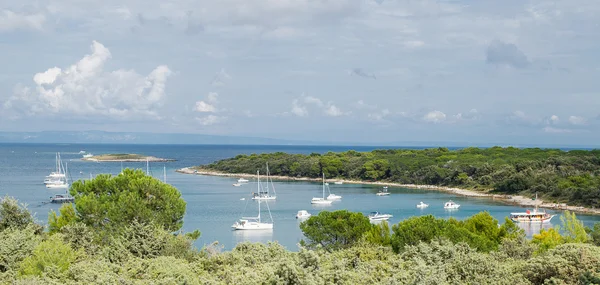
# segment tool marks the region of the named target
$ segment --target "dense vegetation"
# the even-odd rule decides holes
[[[493,147],[488,149],[470,148],[451,151],[446,148],[415,150],[406,149],[384,150],[375,150],[371,152],[362,152],[350,151],[339,153],[314,154],[307,155],[281,153],[241,155],[199,167],[200,169],[213,170],[231,173],[241,173],[254,174],[258,168],[264,170],[267,161],[271,175],[319,178],[323,172],[327,178],[340,178],[369,181],[384,181],[408,184],[422,184],[444,186],[453,186],[502,193],[532,195],[536,192],[547,201],[600,208],[600,150],[585,151],[581,150],[562,151],[557,149],[546,149],[532,148],[526,149]]]
[[[391,233],[386,222],[372,226],[364,215],[341,210],[333,212],[323,211],[300,224],[306,238],[298,252],[292,252],[275,243],[264,244],[240,243],[231,252],[221,252],[217,242],[199,250],[193,247],[193,241],[198,238],[199,232],[188,234],[173,231],[180,223],[163,223],[164,208],[142,203],[138,217],[125,210],[122,219],[109,218],[107,224],[97,223],[95,219],[86,219],[87,207],[108,209],[102,202],[109,198],[98,189],[116,182],[133,188],[105,187],[120,195],[120,200],[133,199],[145,192],[133,187],[146,183],[148,193],[158,194],[174,190],[137,171],[127,171],[115,177],[106,176],[74,186],[75,205],[64,204],[57,215],[50,215],[48,230],[37,224],[26,207],[10,197],[0,198],[0,284],[23,284],[370,284],[600,284],[600,224],[589,230],[572,213],[566,213],[560,228],[543,231],[529,242],[521,230],[507,219],[502,226],[485,211],[462,221],[439,219],[432,216],[414,217],[393,225]],[[98,202],[91,203],[90,189],[96,189]],[[156,213],[155,217],[143,215],[145,207]]]

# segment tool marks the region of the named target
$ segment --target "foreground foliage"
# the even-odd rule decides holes
[[[536,192],[547,201],[600,208],[600,150],[587,151],[581,150],[562,151],[557,149],[546,149],[532,148],[528,149],[492,147],[487,149],[471,148],[450,151],[446,148],[428,149],[421,150],[407,149],[375,150],[371,152],[362,152],[350,151],[339,153],[330,152],[322,155],[317,153],[307,155],[281,153],[241,155],[199,167],[201,169],[221,171],[231,173],[242,173],[253,174],[258,169],[263,169],[267,161],[271,175],[318,178],[323,172],[327,178],[340,178],[369,181],[386,181],[407,184],[421,184],[447,186],[456,186],[473,189],[492,190],[500,193],[515,194],[532,194]]]

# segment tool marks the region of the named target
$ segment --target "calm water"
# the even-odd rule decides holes
[[[242,216],[256,216],[258,212],[257,202],[250,199],[251,193],[257,191],[254,179],[241,187],[232,187],[238,178],[228,178],[179,174],[174,171],[183,167],[208,163],[240,154],[262,153],[281,151],[291,153],[324,153],[328,151],[344,151],[352,149],[359,151],[370,151],[376,147],[284,146],[141,145],[27,144],[0,144],[0,195],[10,195],[27,204],[39,221],[45,223],[51,209],[56,210],[61,206],[48,203],[48,198],[54,193],[44,187],[41,181],[54,169],[55,153],[60,151],[63,161],[68,162],[69,175],[75,180],[89,178],[90,174],[106,173],[119,174],[122,163],[116,162],[97,163],[81,161],[79,151],[84,150],[95,154],[116,153],[136,153],[178,160],[174,162],[150,164],[150,173],[158,178],[163,179],[163,167],[167,168],[167,182],[179,189],[187,203],[187,210],[184,220],[184,231],[201,230],[203,236],[197,243],[198,247],[217,241],[227,250],[242,241],[277,241],[291,250],[297,250],[297,244],[302,237],[295,215],[297,211],[303,209],[315,214],[322,210],[346,209],[366,213],[377,211],[394,215],[389,222],[396,223],[410,216],[432,214],[439,217],[463,219],[483,210],[488,211],[501,222],[511,212],[525,210],[517,206],[507,205],[490,199],[461,197],[440,192],[389,187],[391,195],[382,197],[374,195],[380,188],[376,186],[343,184],[330,186],[331,192],[343,196],[342,200],[329,206],[314,206],[310,204],[311,197],[322,195],[320,183],[302,182],[274,182],[278,200],[267,202],[275,225],[273,230],[265,232],[232,231],[230,225]],[[443,203],[451,199],[461,205],[460,210],[448,211],[443,209]],[[600,221],[600,216],[578,215],[588,226]],[[146,169],[145,163],[123,163],[123,167]],[[266,205],[263,201],[261,217],[270,220]],[[429,207],[422,210],[415,207],[421,201],[428,203]],[[539,227],[525,228],[529,235],[539,231]],[[558,215],[553,220],[555,224],[561,223]]]

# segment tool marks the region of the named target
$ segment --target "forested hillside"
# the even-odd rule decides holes
[[[509,194],[532,194],[536,192],[547,201],[559,203],[566,202],[570,204],[591,207],[600,207],[600,150],[577,150],[565,151],[554,149],[527,148],[529,149],[493,147],[488,149],[472,148],[451,151],[446,148],[415,150],[404,149],[388,150],[375,150],[371,152],[362,152],[350,151],[339,153],[314,154],[307,155],[281,153],[242,155],[198,167],[198,169],[219,171],[230,173],[256,173],[257,168],[264,172],[268,161],[270,173],[274,175],[318,178],[323,172],[327,178],[341,178],[368,181],[386,181],[407,184],[421,184],[458,187]]]

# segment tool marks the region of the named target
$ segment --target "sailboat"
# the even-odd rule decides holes
[[[45,185],[52,184],[64,184],[65,173],[64,172],[62,168],[62,161],[60,157],[60,153],[57,153],[56,156],[55,164],[56,170],[55,172],[51,172],[48,176],[45,177],[44,182]]]
[[[267,201],[265,201],[271,219],[271,223],[263,223],[261,219],[261,205],[262,201],[258,200],[258,217],[243,217],[234,223],[232,226],[235,230],[264,230],[273,229],[273,222],[272,224],[273,219],[270,212]],[[260,180],[257,180],[258,184],[258,190],[260,193]],[[257,171],[257,179],[259,179],[259,171]]]
[[[65,189],[65,193],[63,194],[55,194],[54,196],[50,197],[50,202],[53,203],[65,203],[74,202],[74,197],[70,196],[68,192],[68,185],[69,187],[68,180],[68,163],[65,163],[65,184],[60,187],[59,186],[50,184],[46,186],[49,188],[58,188]],[[54,186],[56,187],[51,187]]]
[[[261,186],[259,178],[259,171],[257,171],[257,175],[258,193],[253,193],[253,195],[252,199],[255,200],[274,200],[276,199],[276,195],[274,186],[272,182],[269,177],[269,172],[268,163],[266,164],[267,174],[266,188],[265,190],[261,189]],[[273,188],[273,193],[274,191],[275,195],[270,195],[269,187],[269,183],[271,184],[271,188]]]
[[[384,186],[382,190],[379,192],[375,194],[378,196],[386,196],[391,194],[388,191],[388,187],[386,186]]]
[[[326,188],[329,193],[328,197],[327,195],[327,200],[338,200],[342,199],[342,196],[331,193],[329,186],[329,183],[325,183],[325,186]]]
[[[311,201],[311,204],[313,204],[328,205],[332,203],[332,200],[327,200],[325,197],[325,182],[324,173],[323,175],[323,181],[322,192],[323,197],[313,197]]]
[[[51,179],[47,181],[45,179],[45,184],[46,188],[51,189],[65,189],[69,186],[66,173],[68,173],[67,172],[66,168],[63,172],[62,160],[60,159],[60,155],[61,154],[57,153],[57,172],[50,173],[52,174],[47,177],[47,178]],[[54,177],[51,176],[54,174]]]

